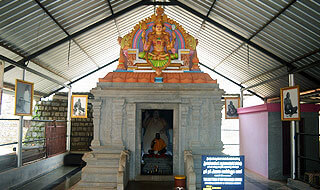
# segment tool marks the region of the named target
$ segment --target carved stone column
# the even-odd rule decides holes
[[[221,140],[221,122],[222,114],[221,112],[223,104],[221,100],[219,99],[214,99],[213,104],[214,104],[214,108],[212,109],[216,110],[215,113],[215,120],[211,123],[214,123],[213,132],[216,134],[215,143],[216,146],[220,146],[222,151],[223,144]]]
[[[123,99],[114,99],[113,102],[113,107],[112,111],[113,115],[111,134],[111,139],[112,145],[119,146],[123,146],[122,131],[124,127],[123,125],[124,119],[126,117],[122,117],[124,116],[125,106],[125,100]]]
[[[91,144],[91,146],[99,146],[101,145],[100,140],[100,123],[101,107],[102,101],[101,99],[97,99],[92,101],[93,107],[93,116],[94,132],[94,136],[93,140]]]
[[[126,106],[126,111],[127,115],[126,122],[127,127],[126,137],[126,149],[129,149],[131,153],[132,156],[130,156],[130,180],[134,180],[135,172],[135,167],[137,163],[141,163],[140,162],[136,162],[136,151],[138,151],[136,147],[136,136],[137,138],[136,131],[136,104],[134,103],[128,103]]]
[[[189,117],[189,106],[187,101],[183,100],[182,99],[182,104],[179,105],[179,110],[180,114],[179,119],[179,148],[178,146],[179,152],[179,158],[180,158],[179,162],[180,166],[179,167],[179,171],[180,173],[184,173],[184,166],[183,157],[183,153],[185,150],[189,150],[188,143],[187,143],[189,139],[187,135],[189,133],[187,133],[189,125],[190,118]]]
[[[201,107],[201,101],[196,100],[192,100],[191,103],[191,110],[192,108],[191,118],[190,135],[190,145],[191,147],[196,146],[196,147],[200,146],[200,139],[199,134],[201,126],[200,127]]]

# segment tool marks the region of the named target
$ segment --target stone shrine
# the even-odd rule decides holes
[[[81,182],[77,185],[77,189],[102,189],[124,189],[129,180],[141,180],[160,181],[173,180],[173,175],[187,175],[187,189],[200,189],[201,165],[201,155],[222,155],[223,145],[221,141],[221,116],[222,104],[221,97],[224,91],[220,89],[216,81],[207,74],[202,72],[198,65],[199,61],[196,50],[197,40],[186,32],[180,25],[166,16],[160,6],[155,14],[137,24],[131,32],[118,40],[121,46],[119,64],[117,70],[108,74],[99,80],[98,86],[90,91],[96,97],[92,102],[93,106],[94,128],[94,138],[91,145],[93,151],[85,154],[83,160],[87,162],[87,166],[83,168]],[[166,144],[165,153],[153,152],[147,152],[154,146],[144,140],[149,130],[154,129],[153,124],[146,128],[145,122],[150,116],[162,119],[163,128],[157,131]]]

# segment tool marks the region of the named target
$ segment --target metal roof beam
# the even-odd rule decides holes
[[[146,1],[142,0],[114,14],[114,16],[110,16],[103,19],[81,30],[70,35],[38,51],[34,53],[19,61],[17,62],[20,63],[20,64],[30,60],[52,49],[74,38],[79,36],[84,33],[89,31],[105,23],[126,13],[130,11],[143,5],[145,5]]]
[[[294,69],[295,67],[288,62],[276,55],[267,50],[255,43],[237,33],[232,30],[213,20],[207,16],[204,15],[188,6],[182,3],[177,0],[171,0],[171,1],[175,2],[178,6],[191,13],[201,18],[210,23],[229,34],[238,39],[246,43],[255,48],[261,52],[274,59],[282,64],[286,66],[290,69]],[[300,74],[309,80],[316,83],[320,83],[320,80],[317,79],[307,74],[308,73],[301,72]]]
[[[52,19],[67,36],[71,36],[70,35],[64,28],[51,14],[40,2],[39,0],[35,0],[36,3],[41,7],[43,11],[45,11],[48,16]],[[75,39],[71,39],[80,49],[80,50],[84,52],[89,59],[98,67],[100,66],[92,59],[92,58],[80,45]],[[69,47],[70,49],[70,46]]]
[[[250,89],[254,87],[255,87],[268,83],[272,81],[274,81],[287,76],[289,74],[293,74],[303,72],[304,70],[312,68],[316,66],[320,63],[320,60],[316,61],[312,63],[307,65],[300,68],[297,68],[287,73],[276,77],[271,79],[266,80],[261,82],[245,88],[243,89],[242,90],[242,91]]]
[[[75,83],[88,76],[108,66],[114,63],[119,60],[119,58],[117,59],[112,61],[96,69],[95,70],[90,72],[83,76],[73,81],[68,83],[68,87],[69,86]],[[65,88],[63,87],[62,87],[58,88],[59,89],[53,91],[46,95],[46,97],[47,97],[55,93],[60,91],[61,90]]]
[[[110,15],[114,17],[113,19],[117,29],[119,37],[121,36],[120,32],[116,19],[114,15],[114,14],[110,0],[107,0],[110,10],[112,15]]]
[[[60,74],[56,73],[58,72],[53,71],[50,69],[37,62],[33,60],[29,60],[31,61],[35,64],[55,75],[56,75],[68,81],[70,81],[70,80]],[[10,47],[6,45],[2,42],[0,42],[0,46],[1,46],[10,51],[24,58],[26,57],[26,56]],[[14,65],[10,65],[11,66],[7,66],[9,67],[3,71],[5,72],[9,71],[15,67]],[[22,64],[20,65],[22,66],[26,66],[26,64],[24,63]]]
[[[11,83],[4,82],[3,84],[4,88],[8,90],[9,91],[13,91],[13,95],[14,94],[15,88],[15,84],[11,84]],[[39,91],[34,90],[34,96],[37,96],[42,97],[46,95],[46,94]]]
[[[156,2],[158,1],[154,2],[148,0],[144,2],[144,5],[152,5],[156,6],[154,5],[167,6],[173,6],[178,4],[172,1],[168,2]]]
[[[16,67],[14,65],[10,65],[4,68],[4,72],[6,72],[11,70]]]
[[[243,82],[240,83],[243,84],[244,84],[248,82],[256,79],[260,77],[273,72],[286,66],[281,65],[281,66],[271,69],[254,77],[251,78]],[[317,49],[313,51],[307,53],[297,58],[290,62],[291,65],[293,63],[299,61],[303,59],[313,55],[319,52],[320,52],[320,48],[318,49]]]
[[[69,86],[55,79],[44,74],[37,71],[26,66],[23,66],[20,64],[2,55],[0,55],[0,59],[9,63],[13,65],[21,68],[27,70],[27,71],[37,75],[41,77],[51,81],[67,88],[69,88]]]
[[[272,18],[262,26],[250,36],[247,40],[248,41],[249,41],[253,38],[260,32],[265,28],[273,21],[277,18],[284,12],[294,3],[297,1],[295,0],[292,1],[285,7],[281,10]],[[227,60],[235,54],[235,52],[236,52],[244,46],[247,42],[246,41],[244,42],[238,47],[234,50],[227,56],[214,67],[216,68]]]
[[[205,20],[203,20],[201,24],[200,28],[197,33],[195,37],[198,38],[198,34],[199,35],[201,31],[204,26],[205,22]],[[214,0],[210,8],[209,9],[209,10],[206,16],[208,17],[209,16],[211,11],[212,11],[213,8],[215,3],[216,3],[216,0]]]
[[[206,16],[208,17],[210,14],[216,2],[216,0],[214,0]]]
[[[229,81],[238,86],[242,89],[245,88],[245,87],[238,83],[225,76],[211,68],[207,66],[206,65],[199,62],[199,64],[203,66],[213,72],[228,80]],[[261,96],[250,90],[246,90],[249,92],[263,100],[265,99]]]
[[[249,41],[244,37],[230,29],[217,22],[193,9],[182,3],[176,0],[171,0],[178,4],[178,6],[191,13],[201,18],[210,23],[229,34],[238,39],[247,43],[253,47],[257,49],[267,55],[278,61],[282,64],[287,66],[288,67],[292,67],[289,63],[284,60],[276,55],[270,52],[258,45],[253,42]]]

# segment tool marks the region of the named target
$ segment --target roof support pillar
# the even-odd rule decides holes
[[[241,88],[240,93],[240,106],[242,109],[243,105],[243,99],[244,95],[243,94],[243,90]]]
[[[17,167],[21,167],[23,163],[22,162],[22,146],[23,130],[23,125],[24,121],[23,116],[20,116],[19,119],[18,137],[18,142],[16,150],[17,160]],[[22,80],[25,80],[25,74],[26,72],[24,68],[23,73]]]
[[[66,150],[69,151],[71,150],[71,111],[72,107],[71,109],[72,93],[72,87],[70,86],[68,93],[68,102],[67,119],[67,132],[66,137],[67,135],[66,142]]]
[[[292,179],[296,179],[296,153],[295,149],[296,143],[296,131],[295,133],[296,127],[296,121],[291,121],[290,126],[290,134],[291,152],[291,177]],[[293,86],[295,85],[294,80],[294,74],[289,74],[289,86]]]

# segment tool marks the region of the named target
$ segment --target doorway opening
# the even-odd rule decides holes
[[[141,149],[141,175],[172,175],[173,171],[173,110],[165,110],[147,109],[143,109],[142,112]]]

